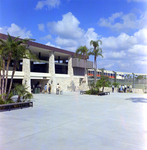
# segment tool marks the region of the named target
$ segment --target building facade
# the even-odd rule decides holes
[[[86,84],[88,84],[87,81],[87,72],[85,72],[85,67],[84,60],[75,57],[75,53],[69,51],[54,47],[49,46],[34,42],[29,41],[27,47],[40,59],[36,61],[33,60],[25,59],[20,60],[19,67],[16,71],[14,77],[14,82],[26,84],[27,88],[28,87],[29,92],[34,86],[41,85],[41,88],[44,89],[45,84],[49,85],[50,83],[52,87],[52,92],[55,92],[57,83],[59,83],[61,88],[64,91],[68,91],[68,90],[72,91],[78,89],[79,89],[80,83],[82,80],[86,79]],[[10,79],[11,77],[13,64],[13,60],[12,59],[9,69],[8,78]],[[93,68],[93,62],[89,61],[86,63],[87,69]],[[0,39],[6,40],[8,36],[4,34],[0,34]]]

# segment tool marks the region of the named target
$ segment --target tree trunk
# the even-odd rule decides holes
[[[3,70],[2,83],[2,90],[1,88],[2,93],[1,94],[4,94],[4,88],[5,76],[5,60],[3,58]],[[2,95],[2,99],[5,100],[5,96],[3,95]]]
[[[102,92],[104,91],[105,83],[104,81]]]
[[[12,87],[13,79],[15,73],[16,67],[16,63],[14,63],[13,70],[11,77],[10,85],[9,88],[6,99],[7,99],[10,93]]]
[[[18,95],[17,102],[21,102],[20,99],[21,98],[20,95]]]
[[[5,84],[4,93],[6,93],[7,87],[8,75],[8,69],[10,64],[11,58],[11,53],[10,51],[9,56],[7,63],[6,72]]]
[[[96,85],[97,72],[96,57],[95,56],[94,62],[94,66],[95,64],[94,69],[94,84]]]
[[[2,81],[1,74],[1,68],[0,70],[0,96],[2,93],[2,85],[1,82],[2,84],[1,79]]]

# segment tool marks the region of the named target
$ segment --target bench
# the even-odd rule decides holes
[[[87,92],[85,91],[80,91],[80,94],[84,95],[83,94]]]
[[[98,94],[98,96],[107,95],[109,94],[110,96],[110,92],[102,92]]]
[[[8,108],[10,112],[11,107],[12,108],[14,108],[14,106],[18,106],[21,107],[22,110],[22,107],[33,107],[33,102],[20,102],[18,103],[12,103],[0,105],[0,108]]]

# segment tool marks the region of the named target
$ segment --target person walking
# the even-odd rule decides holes
[[[51,94],[51,84],[49,84],[49,88],[48,91],[49,89],[49,94]]]
[[[124,87],[124,93],[126,93],[127,86],[125,84]]]
[[[120,93],[123,93],[123,89],[122,84],[120,88]]]
[[[112,92],[114,92],[114,85],[112,85]]]
[[[122,90],[124,93],[124,85],[122,85]]]
[[[60,88],[59,83],[57,83],[56,90],[56,94],[59,95]]]
[[[47,84],[45,84],[44,91],[44,93],[47,93]]]

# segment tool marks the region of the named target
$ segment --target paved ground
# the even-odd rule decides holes
[[[139,94],[112,93],[106,96],[99,96],[81,95],[77,92],[66,92],[62,95],[48,94],[38,94],[34,95],[34,107],[27,108],[0,112],[0,150],[147,150],[147,95]]]

